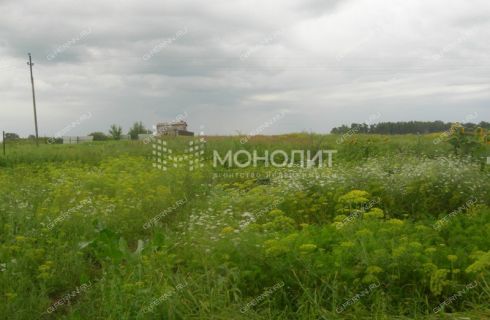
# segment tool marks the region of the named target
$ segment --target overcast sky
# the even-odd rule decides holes
[[[185,0],[135,1],[0,0],[0,129],[25,136],[34,132],[32,102],[27,53],[32,52],[40,135],[54,135],[78,119],[79,124],[64,135],[81,135],[96,131],[107,131],[112,123],[121,124],[126,132],[132,122],[140,120],[149,127],[156,122],[173,120],[183,114],[192,131],[202,130],[207,134],[250,133],[275,118],[263,134],[305,131],[327,132],[333,127],[346,123],[372,121],[374,114],[377,121],[437,120],[462,121],[470,115],[478,115],[474,122],[490,121],[490,0],[263,0],[189,1]]]

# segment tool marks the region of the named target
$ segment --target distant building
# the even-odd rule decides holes
[[[157,132],[156,136],[194,136],[194,132],[187,131],[187,123],[184,121],[176,121],[178,122],[158,123],[156,126]]]

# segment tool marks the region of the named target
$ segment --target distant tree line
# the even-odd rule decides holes
[[[103,132],[99,131],[93,132],[88,134],[88,136],[93,136],[93,141],[117,140],[121,140],[123,137],[123,129],[120,125],[112,124],[109,129],[107,134]],[[151,130],[146,128],[143,123],[140,121],[134,123],[132,127],[128,130],[127,135],[133,140],[138,140],[138,134],[152,134]],[[5,139],[11,141],[18,140],[22,140],[19,135],[15,133],[7,132],[5,135]],[[45,137],[38,137],[42,141],[51,139],[52,143],[63,143],[63,137],[55,137],[51,138]],[[35,136],[30,134],[27,139],[30,140],[34,140]],[[1,138],[1,131],[0,136]]]
[[[454,123],[446,123],[442,121],[409,121],[407,122],[382,122],[374,124],[361,123],[363,124],[353,123],[349,126],[345,125],[331,129],[331,133],[336,134],[343,134],[354,130],[356,133],[377,134],[415,134],[419,133],[422,134],[448,131]],[[478,124],[472,123],[466,123],[460,124],[469,130],[475,130],[479,127],[490,130],[490,123],[483,121]]]
[[[111,125],[109,130],[108,135],[102,132],[94,132],[89,134],[89,136],[93,136],[95,141],[102,141],[111,139],[116,140],[120,140],[123,135],[123,130],[121,126],[115,124]],[[128,134],[132,140],[138,140],[138,134],[152,134],[151,130],[145,128],[145,127],[141,121],[139,122],[135,122],[131,128],[129,129]]]

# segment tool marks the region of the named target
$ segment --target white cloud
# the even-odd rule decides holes
[[[484,0],[466,2],[454,0],[408,1],[361,0],[331,1],[308,0],[240,1],[217,1],[204,5],[196,0],[146,1],[87,1],[77,4],[59,0],[4,0],[0,5],[0,129],[27,135],[33,132],[32,105],[28,69],[26,64],[27,52],[33,53],[40,128],[40,134],[52,135],[86,111],[94,116],[72,131],[75,135],[108,129],[110,123],[119,123],[127,129],[134,121],[141,120],[148,126],[186,111],[192,129],[205,124],[208,133],[233,133],[237,130],[246,132],[285,108],[292,111],[268,131],[273,133],[303,130],[328,131],[332,126],[359,121],[378,111],[383,120],[436,120],[453,121],[470,112],[478,112],[481,121],[490,119],[489,63],[490,3]],[[187,32],[145,61],[141,58],[166,39],[173,38],[184,27]],[[66,47],[51,60],[45,57],[90,27],[90,34]],[[239,58],[248,52],[246,59]]]

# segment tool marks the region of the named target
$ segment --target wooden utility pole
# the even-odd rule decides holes
[[[26,63],[30,66],[30,69],[31,82],[32,90],[33,103],[34,115],[35,127],[36,141],[36,145],[39,146],[38,137],[38,128],[37,117],[36,104],[35,95],[34,82],[32,68],[33,65],[31,57],[31,53],[28,53],[29,58],[29,62]]]

